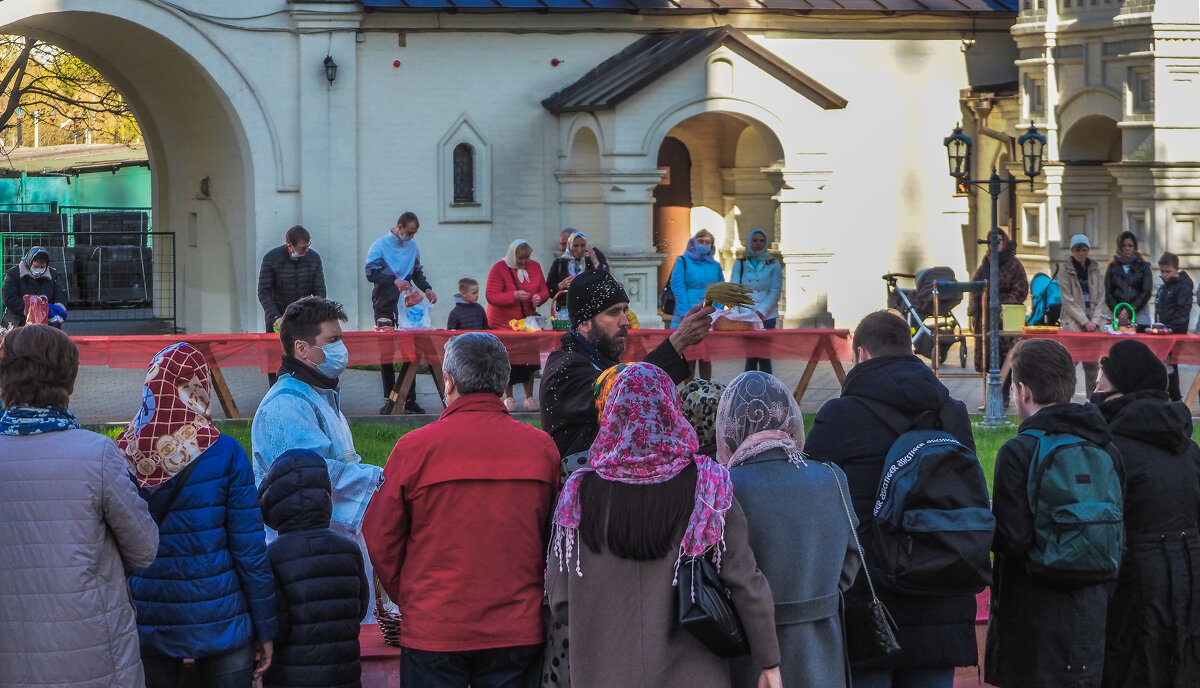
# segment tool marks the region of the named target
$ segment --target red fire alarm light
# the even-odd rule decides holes
[[[394,60],[393,63],[393,67],[398,68],[399,68],[402,64],[400,60]]]
[[[553,68],[558,66],[564,62],[564,60],[560,60],[559,58],[553,58],[550,60],[550,64]]]

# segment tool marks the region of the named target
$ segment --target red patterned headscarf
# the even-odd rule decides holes
[[[189,344],[181,343],[162,349],[151,361],[145,381],[142,408],[118,438],[118,446],[132,465],[140,485],[144,487],[152,487],[168,480],[200,456],[221,435],[209,420],[210,406],[209,369],[203,354]]]
[[[555,528],[553,550],[560,563],[568,565],[578,545],[578,531],[581,515],[579,492],[581,478],[586,473],[595,471],[602,479],[630,484],[658,484],[673,478],[692,462],[698,466],[693,510],[680,546],[680,556],[699,556],[714,548],[714,561],[719,567],[724,535],[724,515],[732,505],[733,490],[727,469],[706,456],[696,454],[698,443],[695,431],[682,414],[677,391],[669,376],[661,368],[645,363],[636,363],[619,372],[605,405],[598,435],[590,450],[588,465],[575,471],[565,484],[554,517]],[[583,575],[577,558],[576,573]]]

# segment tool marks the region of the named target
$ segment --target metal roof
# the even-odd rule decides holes
[[[607,110],[611,109],[688,60],[723,45],[773,76],[825,109],[840,109],[845,107],[847,100],[752,40],[741,31],[727,25],[712,28],[652,33],[636,41],[571,84],[542,101],[543,106],[555,113]]]
[[[720,10],[783,11],[803,12],[818,10],[828,11],[891,12],[1014,12],[1018,11],[1018,0],[363,0],[363,6],[368,9],[469,11],[474,10],[498,10],[574,11],[585,10],[634,11],[687,11],[691,12]]]

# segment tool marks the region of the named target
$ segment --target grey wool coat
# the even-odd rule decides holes
[[[152,564],[157,552],[158,530],[137,490],[129,465],[112,440],[85,430],[75,429],[28,436],[0,436],[0,581],[0,684],[3,688],[61,686],[77,688],[141,688],[144,682],[134,610],[127,588],[126,572]]]
[[[569,567],[551,554],[548,563],[547,591],[552,620],[569,626],[570,684],[574,688],[729,688],[730,682],[728,664],[677,625],[676,590],[672,585],[677,546],[666,557],[652,561],[624,560],[604,550],[597,554],[584,545],[579,546],[579,562],[583,576],[576,575],[573,557]],[[732,589],[734,605],[744,625],[751,649],[751,661],[761,669],[779,663],[779,647],[776,639],[771,592],[748,545],[746,517],[735,499],[725,518],[725,549],[719,576]],[[682,527],[676,540],[682,540]]]
[[[790,463],[784,449],[770,449],[730,469],[736,496],[745,513],[749,527],[749,542],[759,566],[771,586],[775,602],[775,624],[780,647],[782,681],[787,688],[843,688],[848,685],[841,599],[841,595],[854,581],[861,564],[846,509],[838,492],[839,483],[849,505],[849,491],[842,470],[810,459],[799,466]],[[734,688],[756,688],[759,671],[742,658],[730,661]]]

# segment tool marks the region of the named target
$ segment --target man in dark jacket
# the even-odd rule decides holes
[[[1116,590],[1109,604],[1104,669],[1104,686],[1160,686],[1172,688],[1200,686],[1200,575],[1200,468],[1200,450],[1192,440],[1193,421],[1186,405],[1167,399],[1165,368],[1144,343],[1127,339],[1115,343],[1106,358],[1096,397],[1125,465],[1124,519],[1127,543]]]
[[[384,484],[368,508],[362,530],[381,585],[403,613],[401,684],[405,686],[536,686],[540,675],[545,634],[542,615],[547,527],[558,488],[559,462],[555,446],[546,433],[512,418],[501,401],[511,373],[507,352],[498,337],[486,332],[467,332],[446,343],[443,374],[449,406],[439,420],[402,436],[387,460]]]
[[[285,232],[285,244],[272,249],[264,255],[261,263],[258,282],[258,298],[264,310],[267,333],[275,332],[288,305],[304,297],[312,295],[326,298],[326,288],[320,254],[311,248],[311,236],[309,231],[301,225],[295,225]],[[271,372],[268,376],[271,385],[275,383],[276,375]]]
[[[1157,294],[1155,310],[1155,320],[1169,328],[1173,333],[1188,334],[1193,300],[1193,283],[1188,274],[1180,270],[1178,256],[1170,252],[1164,252],[1158,262],[1162,284]],[[1181,401],[1181,395],[1177,365],[1168,365],[1168,393],[1172,401]]]
[[[18,264],[7,271],[2,290],[2,297],[4,309],[3,324],[24,325],[26,321],[24,298],[25,295],[45,296],[50,306],[50,316],[48,324],[61,328],[66,313],[67,291],[57,270],[49,265],[49,252],[39,245],[31,248]]]
[[[540,397],[542,428],[553,437],[562,457],[589,449],[600,427],[592,387],[601,372],[617,364],[625,349],[629,324],[626,314],[629,298],[624,289],[607,270],[584,271],[572,281],[568,290],[567,302],[571,328],[561,339],[561,346],[550,354],[544,368]],[[691,376],[691,369],[682,353],[690,346],[704,340],[711,326],[712,307],[695,307],[685,316],[676,330],[644,358],[644,362],[653,364],[665,370],[677,385]]]
[[[1004,444],[996,456],[992,509],[996,519],[991,616],[988,631],[985,681],[1004,688],[1100,687],[1104,661],[1105,619],[1112,583],[1053,582],[1030,573],[1030,554],[1035,545],[1034,517],[1028,492],[1030,466],[1038,450],[1039,438],[1021,433]],[[1123,470],[1118,449],[1111,443],[1108,427],[1096,406],[1071,404],[1076,384],[1075,366],[1067,350],[1054,340],[1025,340],[1014,349],[1012,360],[1015,399],[1021,432],[1032,430],[1073,435],[1098,446],[1108,453],[1120,477]],[[1094,475],[1079,475],[1078,482],[1092,484]]]
[[[332,508],[331,485],[324,459],[310,450],[285,451],[272,465],[257,490],[264,523],[278,532],[278,538],[267,548],[275,583],[279,631],[274,641],[274,659],[262,682],[265,687],[336,686],[359,685],[361,674],[359,642],[360,624],[368,611],[369,591],[362,552],[354,541],[330,529]]]
[[[820,408],[804,448],[809,457],[838,464],[846,474],[853,506],[860,520],[860,534],[872,528],[872,515],[885,459],[898,434],[872,412],[860,399],[884,404],[912,418],[914,425],[928,411],[950,421],[942,428],[972,450],[975,445],[966,409],[912,352],[910,334],[906,322],[891,311],[878,311],[863,318],[853,335],[857,363],[846,377],[840,398],[831,399]],[[974,626],[976,607],[973,595],[915,596],[878,588],[878,594],[900,627],[896,637],[903,649],[892,662],[853,666],[853,686],[918,685],[931,688],[949,688],[953,682],[954,667],[974,665],[979,661]],[[847,624],[862,624],[870,597],[863,576],[846,594]],[[868,564],[880,556],[868,549],[865,553]],[[854,658],[856,647],[847,648]]]

